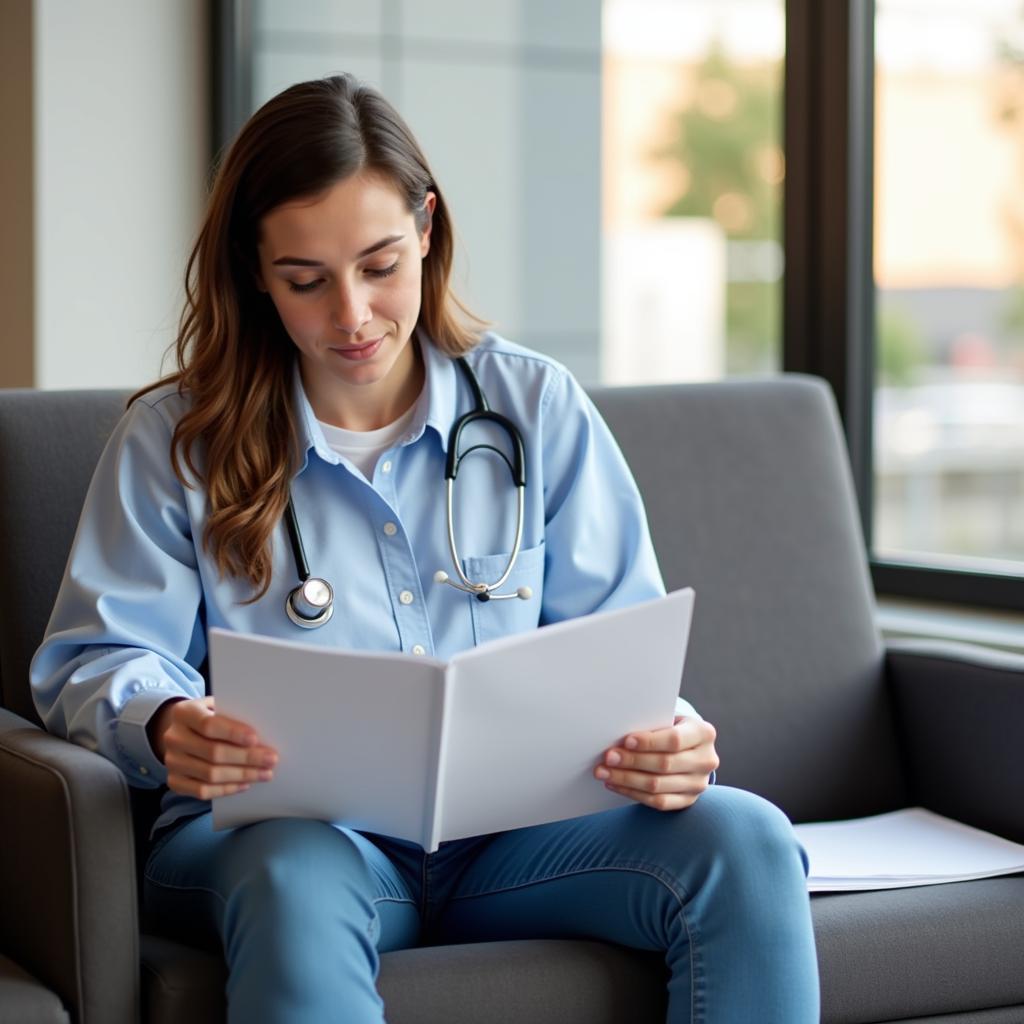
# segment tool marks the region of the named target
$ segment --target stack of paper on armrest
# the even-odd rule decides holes
[[[810,864],[808,887],[811,892],[881,889],[936,884],[1024,872],[1024,846],[919,808],[910,808],[861,819],[797,825],[795,830],[808,855]]]
[[[694,595],[691,588],[630,607],[591,615],[480,645],[445,662],[404,654],[346,651],[210,629],[211,684],[219,712],[252,725],[280,755],[273,780],[213,802],[214,827],[225,828],[274,817],[310,817],[413,841],[432,851],[442,841],[564,819],[624,805],[630,801],[607,790],[591,774],[603,751],[632,731],[671,726],[682,673]]]

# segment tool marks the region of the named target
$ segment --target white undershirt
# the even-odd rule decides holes
[[[372,481],[373,473],[379,456],[391,447],[406,432],[412,421],[419,403],[415,401],[406,412],[395,421],[379,429],[370,431],[354,431],[334,426],[318,420],[326,441],[332,450],[347,459],[356,466],[368,481]]]

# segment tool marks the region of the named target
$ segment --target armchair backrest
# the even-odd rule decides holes
[[[905,789],[883,674],[883,648],[875,623],[873,595],[845,445],[832,395],[822,380],[796,374],[760,379],[591,392],[622,448],[643,493],[660,562],[669,589],[693,585],[697,602],[681,692],[719,729],[720,782],[756,791],[779,805],[796,821],[867,815],[903,805]]]
[[[30,720],[38,722],[28,685],[28,667],[42,637],[56,598],[88,485],[105,442],[124,410],[129,392],[109,390],[61,391],[0,390],[0,690],[3,706]]]

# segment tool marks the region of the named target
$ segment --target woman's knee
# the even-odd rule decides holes
[[[718,873],[761,873],[788,869],[806,873],[806,858],[788,818],[778,807],[756,794],[730,787],[716,786],[710,788],[690,807],[677,812],[658,812],[655,831],[663,836],[669,858],[690,865],[703,858]]]
[[[724,786],[716,786],[704,794],[692,809],[704,804],[696,816],[703,819],[704,828],[720,862],[733,864],[738,871],[796,868],[805,876],[807,868],[806,855],[799,843],[790,821],[782,810],[766,799],[748,791]]]
[[[223,894],[228,905],[241,900],[257,905],[262,915],[272,918],[297,916],[308,921],[321,912],[338,914],[347,902],[362,906],[370,900],[370,872],[358,847],[345,833],[324,822],[296,818],[266,821],[237,830],[225,852]]]

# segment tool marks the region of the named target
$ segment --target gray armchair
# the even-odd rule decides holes
[[[873,600],[836,413],[824,384],[809,378],[783,377],[772,380],[596,391],[594,397],[627,455],[645,498],[668,586],[694,585],[697,605],[683,692],[719,730],[720,782],[761,792],[798,822],[865,815],[915,803],[1024,842],[1024,763],[1018,754],[1024,710],[1024,659],[951,645],[883,647],[874,622]],[[218,951],[190,948],[139,928],[134,831],[144,830],[152,800],[129,789],[112,763],[40,730],[27,687],[28,662],[46,626],[93,464],[125,401],[121,392],[0,392],[0,920],[0,1021],[11,1019],[4,955],[58,995],[72,1020],[85,1024],[223,1020],[224,966]],[[1007,1024],[1024,1021],[1024,876],[885,892],[824,895],[812,898],[826,1024],[906,1021],[951,1024]],[[664,1019],[664,970],[657,957],[596,943],[536,941],[425,948],[385,954],[379,984],[392,1024],[423,1022],[652,1022]]]

